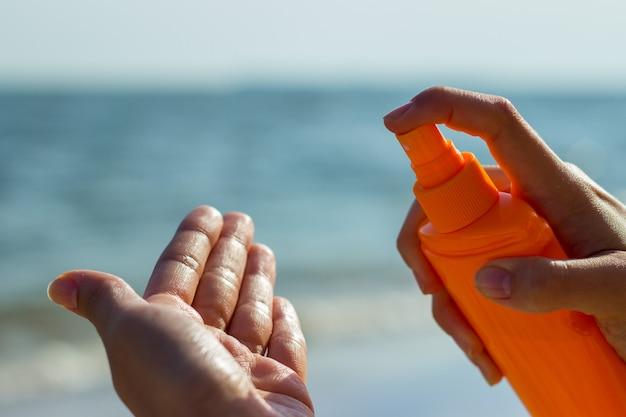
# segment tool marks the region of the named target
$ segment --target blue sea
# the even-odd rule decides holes
[[[234,210],[250,213],[256,224],[256,239],[273,247],[279,261],[277,292],[292,299],[300,311],[311,350],[311,391],[320,416],[525,416],[525,412],[506,384],[490,389],[430,318],[428,299],[422,296],[395,251],[395,236],[411,200],[413,177],[400,146],[382,124],[383,114],[406,101],[423,86],[403,89],[299,89],[251,88],[219,92],[159,91],[149,92],[0,92],[0,331],[0,414],[10,416],[44,415],[129,415],[115,398],[108,380],[105,357],[89,325],[51,305],[45,296],[46,284],[62,271],[75,268],[99,269],[118,274],[141,292],[155,260],[185,213],[200,204],[211,204],[223,212]],[[561,157],[578,165],[607,190],[626,200],[625,174],[626,132],[619,123],[626,119],[626,96],[570,92],[555,94],[497,91],[510,99]],[[494,163],[481,140],[446,130],[459,149],[473,151],[484,163]]]

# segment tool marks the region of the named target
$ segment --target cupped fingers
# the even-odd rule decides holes
[[[407,265],[412,271],[422,292],[426,294],[430,294],[439,291],[442,287],[441,281],[422,252],[418,234],[418,227],[426,218],[418,202],[414,201],[408,213],[397,238],[397,247],[400,254]]]
[[[498,383],[502,377],[502,372],[491,357],[479,337],[466,319],[448,293],[443,291],[433,294],[432,307],[432,312],[436,322],[455,342],[467,356],[472,363],[478,367],[486,381],[491,385]]]
[[[273,306],[273,329],[268,348],[268,352],[267,356],[279,362],[293,370],[305,381],[307,373],[307,348],[306,343],[297,314],[293,306],[287,299],[280,297],[274,297]]]
[[[229,326],[228,333],[245,345],[254,353],[262,353],[265,349],[272,333],[273,288],[276,274],[276,264],[274,255],[271,249],[265,245],[253,244],[250,248],[248,255],[246,268],[237,305]]]

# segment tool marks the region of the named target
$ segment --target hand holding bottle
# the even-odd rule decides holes
[[[500,97],[447,88],[435,87],[422,92],[410,102],[385,116],[385,125],[396,134],[406,133],[421,125],[444,123],[449,127],[484,139],[502,170],[495,168],[487,170],[499,189],[511,191],[526,201],[548,221],[569,256],[574,259],[559,260],[537,257],[498,259],[486,264],[476,276],[476,285],[480,292],[494,301],[523,311],[544,312],[562,309],[577,310],[594,316],[607,340],[622,358],[626,359],[626,208],[576,167],[562,161],[524,120],[508,100]],[[425,219],[421,209],[416,202],[411,208],[398,238],[398,247],[402,256],[414,273],[423,292],[433,295],[433,315],[438,323],[481,370],[488,382],[496,383],[502,374],[486,351],[483,344],[447,293],[420,249],[416,228]]]

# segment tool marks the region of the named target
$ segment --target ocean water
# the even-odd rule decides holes
[[[320,415],[375,415],[414,416],[457,416],[471,404],[477,415],[524,415],[524,411],[506,385],[491,390],[483,387],[479,377],[430,319],[427,299],[421,296],[395,252],[395,236],[411,200],[412,175],[401,149],[382,125],[382,116],[418,90],[288,90],[250,89],[218,93],[160,92],[74,93],[0,93],[0,328],[0,410],[9,415],[34,415],[43,407],[53,415],[78,415],[98,403],[110,415],[126,415],[110,391],[103,353],[89,325],[50,305],[45,295],[46,284],[59,273],[70,268],[92,268],[119,274],[141,292],[154,262],[184,214],[199,204],[211,204],[223,212],[234,210],[248,212],[255,220],[257,240],[273,247],[279,260],[277,292],[293,299],[302,316],[311,351],[311,388]],[[563,158],[579,165],[595,180],[622,199],[626,198],[624,157],[626,153],[626,134],[619,122],[626,117],[626,96],[580,94],[540,95],[500,92],[510,97],[529,121]],[[482,162],[493,162],[481,140],[446,131],[460,149],[474,151]],[[458,402],[446,395],[453,388]]]

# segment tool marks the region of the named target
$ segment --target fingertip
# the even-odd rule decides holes
[[[59,305],[64,307],[69,310],[74,311],[78,308],[78,286],[75,280],[71,276],[71,274],[66,272],[60,275],[48,284],[47,291],[47,295],[50,300]]]
[[[302,324],[295,308],[291,302],[286,298],[279,296],[274,296],[272,313],[275,330],[281,331],[281,330],[296,336],[296,339],[301,339],[301,345],[306,351],[306,341],[302,329]]]
[[[408,102],[386,114],[383,118],[383,122],[387,129],[394,133],[397,133],[397,121],[402,118],[403,115],[409,110],[413,103],[412,102]]]
[[[383,123],[384,125],[390,132],[395,133],[393,129],[393,122],[390,120],[383,118]]]
[[[479,370],[484,379],[488,385],[493,386],[497,384],[501,380],[503,376],[501,371],[489,354],[482,343],[479,340],[477,345],[465,351],[466,355],[469,359]]]
[[[50,299],[77,314],[89,320],[98,328],[110,321],[114,314],[123,306],[136,301],[142,300],[125,281],[114,275],[102,272],[90,270],[74,270],[63,273],[50,284],[48,291]]]
[[[180,223],[178,227],[178,231],[196,231],[206,236],[212,248],[213,247],[222,229],[224,220],[221,212],[212,206],[202,205],[195,208],[186,215]]]
[[[250,252],[255,252],[266,257],[273,259],[275,259],[275,254],[273,250],[268,246],[262,243],[253,243],[250,248]]]
[[[261,274],[267,278],[273,286],[275,284],[276,276],[276,258],[273,250],[269,246],[258,243],[254,243],[250,246],[246,267],[246,274]]]
[[[489,357],[489,361],[492,363],[477,365],[483,377],[489,386],[494,386],[498,384],[503,378],[503,376],[501,372]]]
[[[199,215],[205,217],[222,217],[222,213],[219,210],[212,206],[206,205],[203,204],[194,208],[189,214],[190,215]]]
[[[242,238],[248,247],[252,241],[255,229],[253,219],[246,213],[233,211],[235,212],[226,212],[223,217],[225,226],[221,233],[225,233]]]
[[[237,211],[231,211],[224,214],[224,218],[233,221],[244,224],[245,225],[252,225],[253,223],[251,216],[246,213],[241,212]]]
[[[273,296],[273,311],[275,320],[281,318],[287,317],[293,319],[295,319],[299,321],[295,309],[292,304],[287,298],[280,296]]]
[[[503,378],[503,374],[499,373],[497,375],[487,380],[487,381],[490,386],[494,386],[500,383]]]

